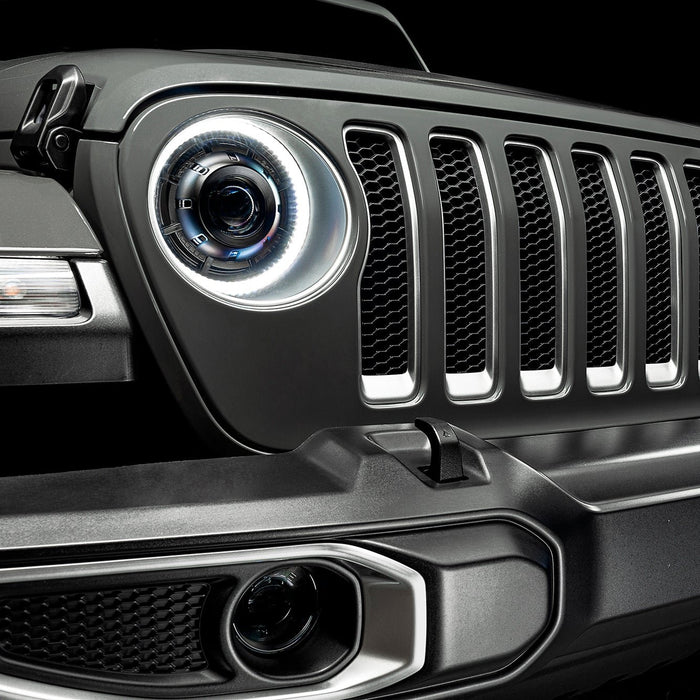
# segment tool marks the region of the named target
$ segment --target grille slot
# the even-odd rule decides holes
[[[523,393],[532,396],[558,393],[563,388],[563,324],[564,290],[562,282],[563,234],[563,217],[550,159],[543,149],[529,144],[510,142],[504,146],[517,206],[520,248],[520,368]]]
[[[393,133],[379,129],[353,127],[345,132],[347,153],[360,181],[365,197],[369,219],[369,247],[360,282],[361,370],[364,396],[369,402],[387,403],[411,399],[415,392],[416,384],[415,350],[417,277],[412,267],[415,234],[410,177],[402,144]]]
[[[678,379],[678,337],[679,329],[678,286],[679,271],[678,248],[678,226],[667,177],[659,162],[649,158],[634,157],[631,162],[643,215],[645,242],[646,312],[646,368],[647,380],[650,386],[672,386]]]
[[[200,641],[200,625],[203,606],[210,589],[208,583],[182,583],[157,586],[1,598],[0,603],[0,654],[25,661],[96,672],[156,675],[197,672],[209,667]]]
[[[694,211],[696,223],[696,233],[698,240],[699,248],[700,246],[700,166],[694,165],[686,165],[684,169]],[[699,304],[698,327],[700,329],[700,288],[698,290]],[[700,372],[700,343],[698,349],[698,367]],[[697,263],[700,270],[700,255]]]
[[[492,394],[494,382],[494,257],[493,244],[494,238],[493,205],[482,155],[477,144],[467,138],[435,134],[430,138],[431,149],[441,200],[443,230],[445,285],[445,365],[447,390],[452,399],[484,398]]]
[[[620,198],[612,170],[607,159],[599,153],[578,150],[571,153],[580,190],[584,213],[586,240],[586,280],[587,294],[586,333],[587,377],[590,388],[595,391],[609,391],[621,388],[624,382],[625,339],[624,294],[626,283],[625,232],[625,221]]]

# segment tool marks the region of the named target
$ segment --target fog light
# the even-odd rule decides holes
[[[0,258],[0,317],[71,317],[77,315],[80,309],[80,298],[76,279],[67,261],[59,260]]]
[[[246,590],[236,606],[233,617],[233,628],[240,642],[251,651],[264,654],[274,654],[291,648],[299,644],[307,637],[314,627],[318,618],[318,595],[315,581],[310,572],[300,566],[291,566],[272,571],[259,578]]]

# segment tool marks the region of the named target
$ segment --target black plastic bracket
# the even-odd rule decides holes
[[[414,426],[402,425],[397,429],[372,431],[367,437],[374,442],[404,465],[427,486],[445,488],[482,485],[490,483],[490,476],[484,459],[487,452],[499,451],[493,445],[482,440],[475,435],[454,426],[446,421],[434,418],[425,417],[415,419]]]
[[[11,144],[12,155],[21,168],[53,176],[62,181],[69,180],[75,158],[75,154],[88,101],[88,91],[82,72],[74,65],[60,65],[48,72],[37,84]]]
[[[427,435],[431,448],[431,462],[425,473],[431,479],[437,483],[447,483],[465,479],[463,471],[462,454],[459,440],[454,430],[450,424],[444,421],[430,418],[417,418],[414,425]]]

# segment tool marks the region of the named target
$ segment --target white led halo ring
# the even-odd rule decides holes
[[[149,199],[151,203],[151,214],[155,216],[154,227],[157,239],[168,260],[183,277],[195,286],[224,301],[251,296],[264,287],[272,285],[293,263],[300,251],[308,231],[309,196],[305,180],[297,163],[281,142],[252,122],[251,118],[227,115],[217,115],[195,120],[176,133],[167,143],[161,152],[152,171],[149,187]],[[182,174],[178,179],[196,176],[196,171],[188,165],[187,151],[197,151],[212,144],[224,144],[228,141],[239,142],[242,147],[249,145],[258,152],[273,156],[279,179],[290,189],[297,202],[292,214],[293,220],[287,244],[273,266],[264,266],[262,270],[239,273],[232,279],[208,279],[199,271],[194,269],[177,256],[163,234],[163,228],[178,223],[158,221],[158,210],[161,204],[162,189],[158,186],[172,177],[179,160]]]
[[[348,195],[341,176],[326,155],[300,132],[272,118],[262,115],[228,111],[204,114],[185,123],[172,135],[158,155],[150,175],[148,194],[150,223],[159,248],[175,271],[190,284],[208,296],[232,306],[262,310],[295,306],[315,298],[332,286],[346,269],[355,247],[357,235],[351,230]],[[241,261],[195,257],[192,230],[185,230],[174,213],[176,193],[181,178],[197,176],[197,156],[213,152],[236,152],[244,161],[257,163],[257,170],[274,184],[274,189],[283,194],[276,233],[263,243],[271,249],[248,265]]]

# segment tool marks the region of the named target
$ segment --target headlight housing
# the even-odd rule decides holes
[[[188,283],[217,300],[235,306],[262,309],[292,306],[309,301],[332,285],[348,264],[357,238],[351,231],[347,193],[338,171],[317,146],[293,128],[264,116],[228,112],[202,115],[181,126],[166,143],[156,159],[149,181],[149,210],[155,238],[169,263]]]

